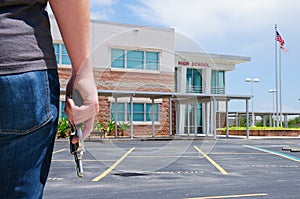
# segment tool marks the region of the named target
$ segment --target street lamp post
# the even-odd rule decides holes
[[[275,108],[274,101],[275,101],[274,97],[274,93],[278,92],[277,91],[276,89],[269,89],[268,92],[272,94],[273,105],[272,114],[272,119],[270,119],[270,123],[272,120],[272,125],[274,128],[275,124],[275,120],[273,123],[273,119],[275,114],[275,110],[274,106]]]
[[[247,82],[251,82],[252,96],[252,121],[251,126],[255,126],[255,122],[254,107],[254,85],[253,87],[254,83],[258,83],[260,80],[257,78],[252,78],[254,79],[250,78],[246,78],[245,81]]]

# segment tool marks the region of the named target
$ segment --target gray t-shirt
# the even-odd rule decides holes
[[[54,69],[57,67],[56,60],[53,48],[49,19],[45,8],[47,4],[47,0],[0,0],[0,75],[18,73],[36,70]]]

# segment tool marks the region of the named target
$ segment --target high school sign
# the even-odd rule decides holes
[[[209,67],[209,64],[208,63],[198,62],[181,61],[179,61],[177,62],[178,66],[186,66],[201,67]]]

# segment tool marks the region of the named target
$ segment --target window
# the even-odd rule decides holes
[[[67,116],[64,110],[66,102],[65,101],[61,101],[61,105],[60,103],[61,107],[60,108],[61,112],[59,113],[61,113],[60,117],[62,118],[66,118],[67,120]]]
[[[154,109],[154,121],[158,121],[158,114],[159,116],[158,108],[158,104],[154,104],[153,107],[152,104],[146,104],[146,121],[152,121],[152,108]]]
[[[144,68],[143,64],[144,58],[144,52],[140,51],[128,51],[127,56],[127,68],[142,69]]]
[[[223,71],[218,71],[214,70],[212,71],[211,84],[211,93],[214,94],[225,94],[225,72]]]
[[[111,57],[112,61],[111,66],[113,68],[124,68],[125,66],[125,52],[124,50],[112,49],[111,53]]]
[[[202,79],[201,72],[203,71],[196,69],[192,69],[188,68],[187,70],[186,79],[186,92],[189,93],[202,93]]]
[[[149,70],[158,70],[158,59],[159,61],[158,53],[156,52],[146,52],[146,69]]]
[[[58,44],[53,44],[54,49],[57,63],[59,63],[60,51],[60,45]]]
[[[61,65],[71,65],[71,62],[66,49],[64,44],[60,44],[54,43],[56,44],[53,44],[54,49],[57,63]]]
[[[114,68],[126,68],[130,69],[147,70],[158,70],[159,58],[159,53],[157,52],[152,52],[133,50],[113,49],[111,49],[111,67]]]
[[[71,65],[71,62],[66,49],[65,46],[66,45],[61,45],[61,64],[67,65]]]
[[[153,106],[154,114],[154,121],[159,121],[159,105],[157,104],[152,105],[151,103],[133,103],[133,121],[136,122],[147,122],[152,121],[152,108]],[[118,117],[117,121],[130,121],[130,104],[128,103],[117,103],[117,117]],[[115,117],[114,109],[115,103],[111,103],[111,119],[114,119]]]
[[[117,103],[117,121],[125,121],[125,104],[123,103]],[[112,103],[111,106],[111,118],[115,118],[115,114],[114,116],[115,112],[114,105],[116,104]]]

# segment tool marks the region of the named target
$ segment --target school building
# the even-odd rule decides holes
[[[124,123],[130,123],[130,128],[125,132],[125,136],[135,137],[140,136],[181,135],[215,134],[216,128],[225,126],[229,100],[245,100],[247,112],[249,96],[231,95],[226,95],[226,80],[226,73],[235,69],[236,65],[250,61],[250,57],[203,53],[199,52],[176,51],[175,47],[176,41],[175,30],[171,28],[143,26],[91,20],[90,25],[90,47],[95,79],[98,91],[100,110],[96,121],[106,124],[109,120],[115,120],[117,124]],[[51,25],[54,47],[59,70],[61,88],[64,89],[71,73],[71,63],[64,45],[58,28],[53,17],[51,17]],[[62,109],[64,105],[64,95],[61,99]],[[114,136],[118,136],[116,129]]]

